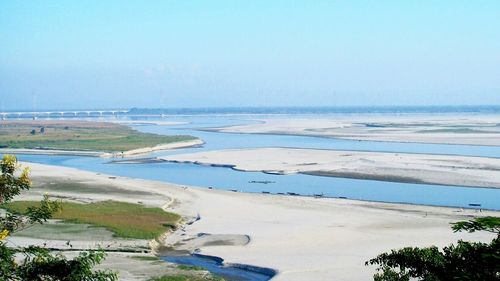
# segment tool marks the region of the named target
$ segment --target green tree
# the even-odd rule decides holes
[[[45,195],[39,207],[30,207],[25,215],[18,215],[7,213],[0,217],[0,280],[11,281],[71,281],[75,280],[82,281],[112,281],[117,280],[117,275],[109,271],[93,270],[93,267],[101,262],[106,254],[102,251],[94,251],[82,252],[71,261],[59,253],[54,253],[44,248],[32,246],[28,247],[8,247],[6,242],[11,234],[37,223],[42,223],[51,217],[52,213],[60,210],[60,202],[52,201]],[[20,167],[15,156],[7,155],[0,161],[1,174],[0,179],[0,205],[6,204],[23,191],[29,189],[31,185],[28,167],[19,174],[15,173]]]
[[[465,280],[471,281],[480,280],[488,281],[500,280],[500,218],[496,217],[485,217],[451,224],[454,232],[463,231],[473,232],[478,231],[485,231],[495,233],[496,237],[489,243],[471,242],[459,240],[456,245],[452,245],[445,247],[441,250],[434,246],[425,248],[409,247],[397,250],[393,250],[389,253],[384,253],[366,262],[366,265],[378,265],[377,272],[374,276],[374,281],[397,281],[420,280],[426,281]]]

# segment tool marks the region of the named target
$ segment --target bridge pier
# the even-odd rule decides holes
[[[0,112],[0,120],[6,120],[9,118],[15,118],[19,119],[24,118],[31,118],[36,121],[39,118],[62,118],[71,116],[72,117],[82,117],[86,115],[88,117],[103,117],[111,115],[117,119],[121,113],[127,113],[127,110],[85,110],[83,111],[43,111],[21,112]]]

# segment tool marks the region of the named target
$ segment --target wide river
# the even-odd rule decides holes
[[[294,193],[305,195],[322,194],[326,196],[363,200],[458,207],[470,207],[470,204],[481,204],[479,208],[500,210],[500,189],[475,188],[465,187],[399,183],[302,175],[271,175],[258,172],[240,172],[228,168],[203,166],[192,164],[166,163],[124,164],[109,163],[110,159],[91,157],[69,156],[19,155],[19,160],[70,167],[97,172],[129,177],[156,180],[173,183],[247,192]],[[125,118],[129,120],[166,121],[184,122],[177,125],[132,125],[139,131],[170,135],[175,134],[186,134],[198,137],[206,141],[203,147],[152,153],[149,157],[223,149],[267,147],[288,147],[390,152],[444,154],[493,157],[500,157],[500,147],[484,146],[428,144],[344,140],[339,139],[295,136],[255,134],[236,134],[201,131],[196,129],[252,123],[265,116],[245,116],[239,115],[213,116],[191,116],[162,118],[158,117]]]

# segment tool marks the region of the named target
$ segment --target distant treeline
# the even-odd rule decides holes
[[[218,107],[196,108],[133,108],[126,114],[135,115],[180,115],[203,114],[324,114],[347,113],[500,113],[500,106],[379,106],[375,107]]]

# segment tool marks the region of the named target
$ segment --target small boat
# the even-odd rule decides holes
[[[276,183],[273,181],[259,181],[251,180],[253,181],[249,181],[248,183],[263,184],[267,184]]]

